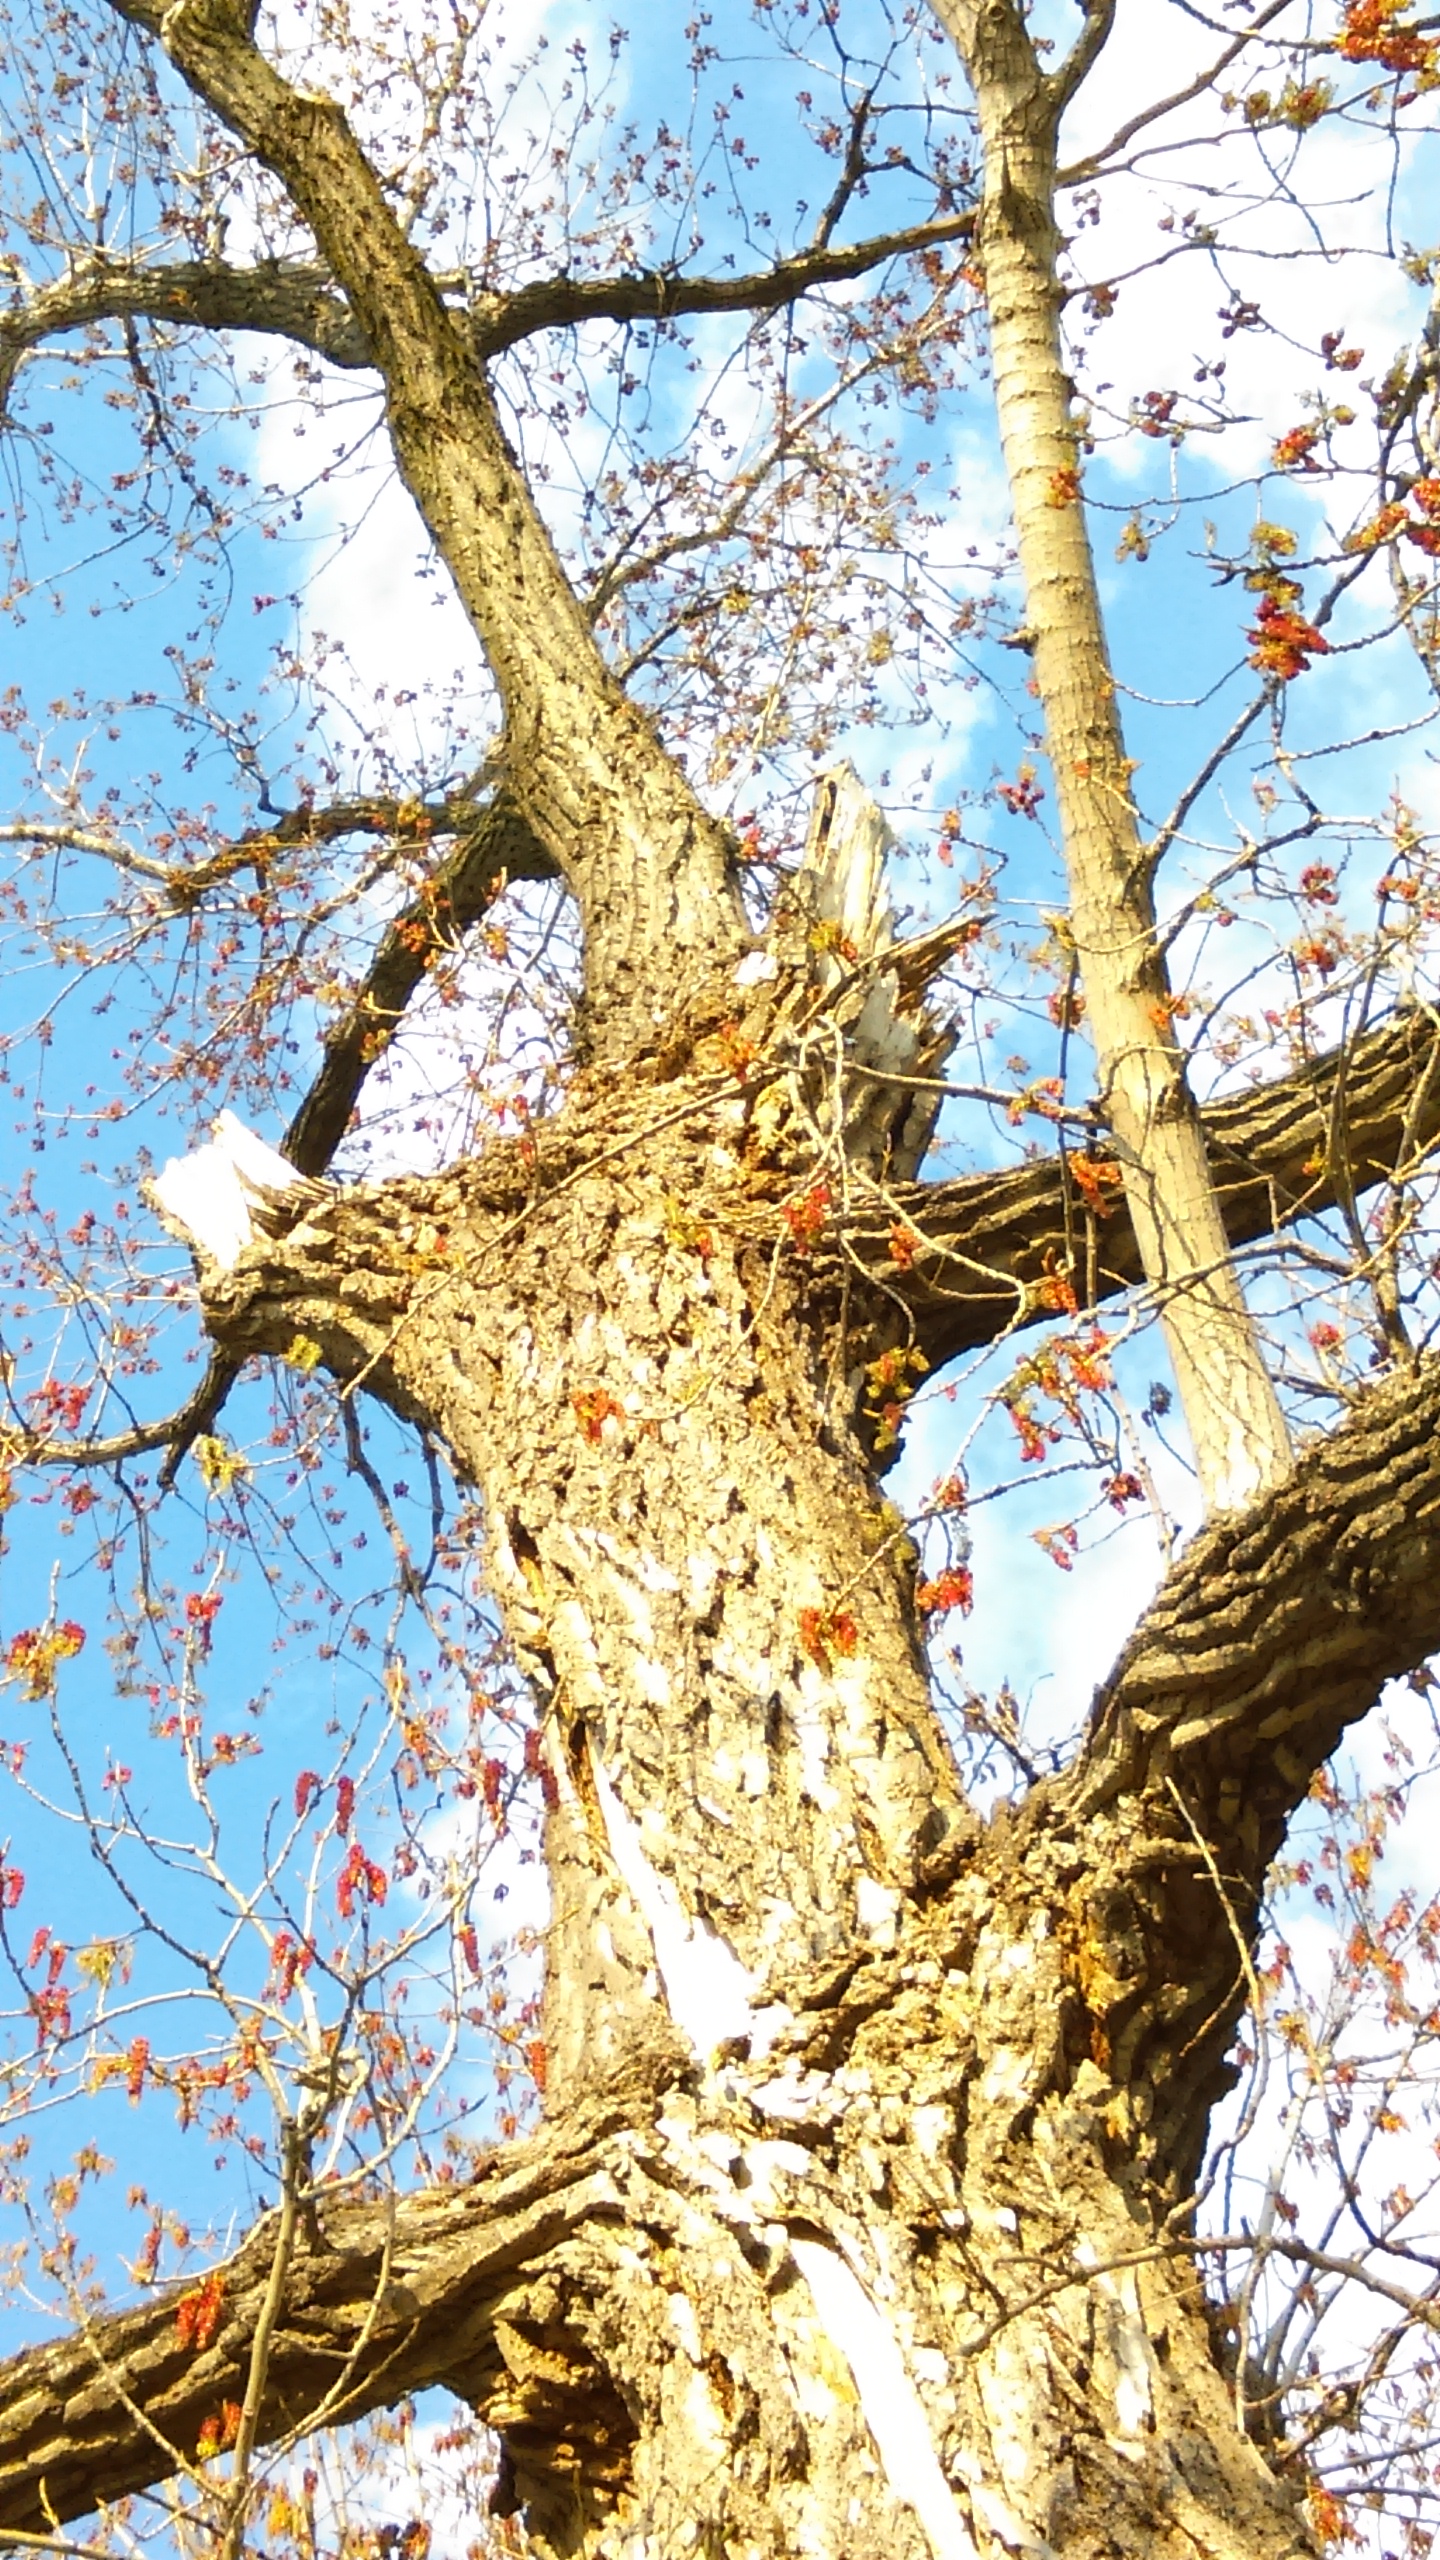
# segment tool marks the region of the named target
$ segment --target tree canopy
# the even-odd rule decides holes
[[[1430,236],[1440,32],[1401,0],[1203,10],[1187,0],[765,0],[618,26],[579,6],[48,0],[6,20],[0,351],[7,470],[4,863],[3,1667],[0,2124],[9,2258],[0,2532],[54,2549],[423,2550],[459,2501],[476,2551],[798,2553],[1428,2551],[1436,2528],[1436,1882],[1426,1860],[1440,1620],[1436,691],[1440,625],[1440,254]],[[474,2422],[414,2411],[441,2384]]]

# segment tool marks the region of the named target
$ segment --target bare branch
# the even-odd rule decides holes
[[[842,247],[821,243],[759,272],[733,277],[693,278],[668,270],[593,279],[545,278],[505,295],[476,294],[471,304],[476,351],[485,359],[539,331],[598,319],[635,322],[660,322],[712,313],[772,311],[825,284],[852,279],[895,258],[914,255],[974,238],[975,214],[962,212]]]
[[[1139,1284],[1144,1275],[1113,1159],[1102,1148],[1083,1160],[1084,1189],[1064,1154],[1007,1172],[972,1175],[944,1184],[894,1186],[893,1210],[921,1246],[903,1267],[892,1258],[893,1225],[866,1211],[847,1244],[908,1306],[931,1365],[984,1345],[1005,1328],[1039,1320],[1053,1309],[1044,1292],[1058,1271],[1068,1274],[1082,1301],[1094,1302]],[[1361,1193],[1418,1161],[1440,1138],[1440,1037],[1425,1012],[1405,1012],[1297,1073],[1206,1109],[1201,1118],[1230,1245],[1240,1247],[1333,1207],[1345,1182]],[[1109,1205],[1098,1218],[1085,1195]]]
[[[1261,10],[1248,27],[1234,36],[1211,62],[1186,85],[1133,115],[1103,144],[1083,158],[1057,171],[1056,186],[1066,188],[1082,183],[1098,174],[1112,157],[1142,131],[1207,92],[1260,31],[1292,4],[1292,0],[1268,0],[1268,5]]]
[[[244,270],[214,260],[153,265],[92,255],[59,280],[37,289],[21,307],[0,313],[0,409],[4,405],[25,354],[48,339],[114,319],[151,319],[179,327],[238,330],[286,337],[341,367],[364,366],[371,361],[365,342],[335,285],[318,263],[274,260]]]
[[[2,1439],[7,1465],[104,1467],[165,1448],[177,1458],[210,1428],[238,1371],[238,1364],[215,1353],[200,1385],[182,1407],[152,1423],[138,1423],[124,1431],[72,1440],[63,1440],[6,1426]],[[162,1482],[173,1478],[174,1464],[162,1471]]]
[[[0,843],[76,852],[103,859],[119,870],[160,887],[175,913],[188,913],[211,891],[243,869],[253,869],[263,883],[269,857],[279,850],[332,844],[353,835],[390,836],[414,842],[460,835],[472,839],[480,812],[471,792],[458,792],[433,801],[400,800],[392,796],[369,796],[320,804],[303,803],[249,829],[194,864],[168,863],[146,854],[102,828],[79,823],[17,820],[0,826]],[[553,864],[541,875],[553,876]]]
[[[453,950],[507,880],[554,880],[560,867],[503,792],[480,811],[474,811],[451,856],[383,935],[359,992],[325,1037],[321,1066],[285,1137],[284,1152],[302,1172],[316,1176],[326,1170],[345,1130],[369,1068],[389,1044],[414,993],[438,958]]]
[[[362,329],[323,263],[298,259],[265,260],[245,269],[209,259],[150,265],[91,254],[58,281],[38,288],[20,308],[0,313],[0,410],[26,353],[50,339],[113,319],[148,319],[174,326],[278,336],[305,347],[340,369],[366,369],[377,362]],[[826,284],[854,279],[896,258],[921,254],[973,237],[974,216],[963,213],[892,231],[841,248],[824,241],[765,270],[731,277],[694,277],[667,268],[607,277],[546,276],[508,293],[484,288],[466,269],[437,273],[436,287],[467,324],[475,354],[484,362],[534,335],[599,319],[641,325],[722,312],[759,313],[775,310]]]
[[[617,2132],[649,2113],[663,2055],[597,2093],[583,2113],[494,2158],[469,2187],[435,2187],[395,2200],[309,2208],[311,2244],[296,2254],[272,2330],[255,2435],[263,2442],[296,2437],[320,2408],[349,2419],[433,2382],[472,2392],[497,2360],[490,2327],[510,2287],[592,2218],[616,2210]],[[255,2324],[272,2282],[278,2217],[271,2214],[218,2272],[223,2313],[212,2340],[198,2354],[176,2321],[179,2287],[136,2309],[92,2322],[50,2346],[27,2349],[0,2366],[0,2530],[39,2532],[163,2480],[191,2462],[204,2421],[246,2394]]]
[[[1061,112],[1077,92],[1100,55],[1113,29],[1116,0],[1088,0],[1081,30],[1069,52],[1052,77],[1051,94],[1057,112]]]

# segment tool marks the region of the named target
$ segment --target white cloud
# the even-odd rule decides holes
[[[1122,284],[1115,315],[1101,326],[1086,355],[1086,375],[1113,383],[1120,406],[1148,389],[1191,388],[1198,357],[1224,353],[1227,398],[1241,420],[1224,438],[1217,469],[1246,470],[1263,466],[1275,435],[1300,422],[1298,395],[1321,370],[1265,331],[1240,327],[1219,347],[1216,317],[1230,297],[1255,301],[1285,338],[1313,351],[1324,332],[1342,331],[1382,371],[1395,341],[1416,327],[1418,296],[1397,265],[1392,244],[1410,208],[1423,229],[1410,142],[1397,147],[1382,118],[1327,121],[1299,139],[1283,127],[1254,131],[1207,93],[1129,146],[1138,168],[1102,182],[1096,218],[1074,227],[1070,257],[1087,284],[1122,276],[1166,250],[1171,262]],[[1062,158],[1071,164],[1104,144],[1155,91],[1157,21],[1163,28],[1163,84],[1173,94],[1216,53],[1215,40],[1176,6],[1158,14],[1153,0],[1121,0],[1114,35],[1067,122]],[[1246,94],[1264,85],[1277,95],[1284,78],[1258,49],[1227,76]],[[1135,438],[1107,452],[1113,470],[1137,478],[1153,475],[1154,448]],[[1204,247],[1173,255],[1185,215],[1216,231],[1214,262]],[[1363,86],[1353,67],[1321,57],[1312,76],[1330,76],[1341,95]],[[1347,378],[1331,376],[1326,387],[1340,400]],[[1155,226],[1169,214],[1177,227],[1164,235]]]

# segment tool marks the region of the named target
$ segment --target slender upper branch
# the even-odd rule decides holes
[[[1115,0],[1087,0],[1082,27],[1070,50],[1052,77],[1051,90],[1055,107],[1060,110],[1079,89],[1098,59],[1113,29],[1115,14]]]
[[[1229,1253],[1175,1021],[1175,1003],[1154,910],[1085,513],[1073,389],[1060,337],[1055,145],[1060,106],[1101,47],[1109,21],[1101,0],[1059,77],[1045,75],[1021,0],[931,0],[961,56],[974,96],[985,170],[981,233],[997,412],[1070,894],[1069,918],[1106,1107],[1116,1134],[1131,1219],[1158,1300],[1207,1508],[1228,1509],[1288,1470],[1288,1432]]]
[[[1293,4],[1293,0],[1269,0],[1246,28],[1239,30],[1216,56],[1187,83],[1131,116],[1103,144],[1058,171],[1056,184],[1064,189],[1097,175],[1139,132],[1213,89],[1216,82],[1258,33]],[[1079,86],[1079,78],[1070,81],[1063,94],[1066,102]],[[1070,60],[1074,60],[1086,38],[1082,35]]]
[[[407,1007],[431,967],[483,915],[497,891],[506,881],[555,879],[559,865],[503,790],[473,816],[446,862],[385,931],[356,996],[325,1035],[320,1066],[285,1136],[285,1153],[303,1173],[324,1173],[346,1128],[369,1069],[391,1041]]]

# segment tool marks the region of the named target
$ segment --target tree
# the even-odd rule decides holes
[[[46,2540],[111,2501],[227,2454],[212,2512],[228,2556],[258,2516],[257,2449],[448,2384],[496,2431],[496,2507],[548,2552],[1242,2552],[1308,2549],[1307,2472],[1273,2392],[1250,2394],[1225,2313],[1201,2284],[1196,2188],[1261,1950],[1267,1877],[1330,1754],[1440,1639],[1440,1365],[1428,1351],[1427,1151],[1440,1124],[1429,979],[1435,846],[1399,801],[1357,820],[1317,796],[1293,696],[1375,613],[1434,674],[1435,322],[1369,377],[1373,451],[1321,393],[1258,474],[1305,510],[1310,480],[1348,520],[1300,533],[1265,512],[1211,567],[1248,601],[1239,712],[1195,713],[1194,771],[1162,824],[1145,819],[1116,704],[1082,466],[1104,433],[1103,385],[1087,410],[1061,345],[1077,250],[1059,212],[1158,148],[1195,104],[1264,169],[1282,292],[1311,143],[1372,130],[1404,138],[1440,71],[1428,26],[1389,0],[1292,28],[1280,0],[1061,168],[1061,132],[1106,64],[1112,9],[1053,42],[1009,0],[848,38],[845,10],[756,13],[786,45],[831,47],[833,193],[789,254],[708,265],[701,143],[620,136],[588,236],[574,205],[598,169],[511,186],[498,133],[504,47],[463,16],[265,29],[232,0],[118,0],[15,61],[29,263],[0,322],[17,420],[28,364],[83,331],[90,373],[113,358],[139,457],[111,476],[102,514],[182,568],[194,556],[208,617],[171,644],[182,762],[224,751],[240,820],[184,808],[174,768],[126,806],[104,742],[65,765],[13,823],[53,963],[151,971],[160,1002],[138,1074],[226,1104],[215,1134],[145,1193],[194,1254],[208,1368],[179,1410],[137,1415],[129,1378],[164,1354],[114,1223],[111,1298],[92,1276],[105,1238],[83,1210],[66,1244],[23,1192],[25,1301],[93,1326],[98,1384],[39,1333],[36,1383],[14,1376],[10,1466],[60,1473],[72,1523],[113,1485],[98,1550],[120,1605],[121,1692],[148,1696],[200,1826],[182,1858],[127,1769],[112,1816],[64,1739],[68,1666],[89,1630],[56,1604],[11,1634],[16,1689],[51,1715],[93,1851],[135,1920],[190,1963],[226,2022],[211,2060],[160,2060],[114,1991],[121,1941],[15,1942],[35,2056],[11,2089],[42,2098],[76,2058],[91,2093],[175,2090],[251,2150],[265,2207],[239,2248],[155,2291],[169,2225],[147,2197],[151,2287],[128,2308],[90,2292],[74,2223],[93,2157],[49,2201],[69,2334],[12,2360],[0,2432],[6,2532]],[[1018,1364],[989,1392],[1024,1460],[1079,1453],[1102,1516],[1147,1497],[1113,1402],[1108,1303],[1159,1314],[1208,1515],[1164,1575],[1070,1752],[1029,1748],[1000,1707],[947,1726],[942,1629],[972,1597],[957,1470],[927,1503],[926,1555],[881,1487],[919,1381],[963,1350],[1017,1337]],[[278,656],[295,708],[233,710],[223,581],[284,528],[289,490],[252,504],[198,422],[217,372],[257,336],[302,349],[305,396],[379,379],[384,436],[494,688],[495,734],[476,745],[459,705],[403,772],[392,732],[350,776],[322,716],[326,660]],[[251,1460],[225,1435],[254,1363],[278,1363],[286,1459],[303,1485],[338,1444],[396,1556],[400,1605],[429,1613],[432,1690],[397,1638],[384,1658],[388,1723],[269,1805],[259,1885],[219,1856],[224,1775],[263,1738],[210,1733],[203,1707],[229,1549],[264,1528]],[[897,852],[877,805],[844,766],[816,792],[802,853],[787,842],[797,772],[892,715],[893,621],[921,685],[942,642],[1008,643],[1045,724],[991,800],[1021,826],[1055,806],[1069,906],[1051,917],[1053,1076],[950,1077],[962,983],[1003,991],[985,870],[908,934],[895,922]],[[475,1973],[466,1866],[381,1948],[381,1906],[434,1853],[407,1788],[518,1820],[527,1785],[542,1799],[549,1907],[539,2030],[510,2028],[543,2084],[543,2114],[477,2157],[427,2154],[427,2111]],[[571,511],[553,414],[576,396],[558,354],[545,418],[506,429],[506,350],[619,344],[619,418],[646,370],[636,334],[734,313],[771,406],[768,436],[713,468],[621,423]],[[873,564],[906,558],[905,446],[841,434],[856,387],[943,416],[967,353],[988,347],[1024,599],[965,603]],[[361,1423],[365,1400],[389,1409],[450,1469],[459,1509],[437,1535],[438,1571],[481,1553],[507,1646],[527,1685],[456,1635]],[[448,1104],[437,1170],[383,1170],[352,1117],[410,1023],[467,1028],[468,1096]],[[152,1575],[137,1614],[116,1559],[198,1478],[213,1563],[197,1590]],[[1189,505],[1187,440],[1234,423],[1222,356],[1131,419]],[[1039,1123],[1046,1143],[1018,1163],[923,1179],[942,1102]],[[222,1948],[128,1881],[131,1843],[229,1900]],[[1272,999],[1249,1031],[1203,991],[1197,944],[1240,917],[1244,965]],[[1266,325],[1228,276],[1218,208],[1166,235],[1225,277],[1227,337]],[[1259,834],[1210,813],[1247,736],[1266,737]],[[397,1977],[438,1942],[445,2035],[407,2030]],[[280,1096],[313,1037],[282,1156],[227,1107]],[[583,44],[563,104],[578,162],[600,117]],[[452,1750],[436,1700],[467,1681],[489,1740]],[[40,484],[63,519],[82,504],[32,418]],[[1125,508],[1121,556],[1159,539],[1157,502]],[[66,884],[113,878],[109,917],[85,924]],[[1353,376],[1364,358],[1328,329],[1310,361]],[[699,96],[719,60],[703,20],[688,32]],[[382,1863],[374,1804],[394,1784],[395,1862]],[[1093,1029],[1093,1095],[1077,1101],[1075,1033]],[[755,789],[715,813],[745,740]],[[726,168],[744,168],[734,100],[721,100]],[[860,234],[888,182],[907,220]],[[650,256],[640,188],[678,254]],[[2,1897],[34,1895],[13,1840]],[[34,610],[35,569],[18,562],[11,605]]]

